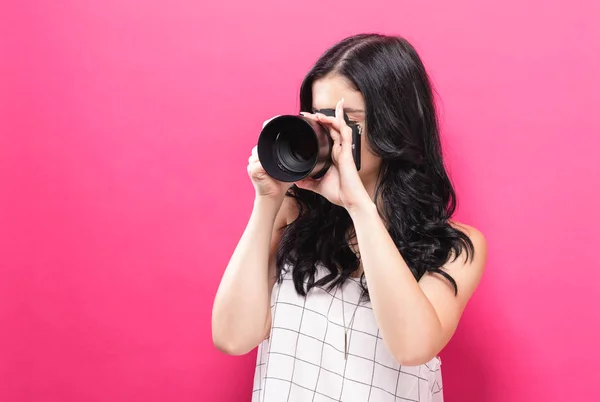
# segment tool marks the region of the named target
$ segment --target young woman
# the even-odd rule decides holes
[[[403,38],[364,33],[343,40],[325,52],[304,79],[300,93],[301,112],[327,128],[333,140],[332,166],[321,180],[306,179],[292,184],[274,181],[263,169],[254,149],[249,159],[248,172],[256,192],[254,207],[246,229],[226,269],[214,303],[212,324],[214,344],[223,352],[234,355],[246,354],[259,345],[252,400],[259,402],[304,401],[442,401],[441,361],[437,356],[453,335],[465,307],[480,281],[486,258],[486,243],[480,231],[452,220],[456,202],[455,193],[444,166],[431,86],[424,67],[414,48]],[[343,112],[363,129],[361,168],[358,172],[353,160],[351,131],[343,117]],[[336,108],[336,117],[327,117],[318,110]]]

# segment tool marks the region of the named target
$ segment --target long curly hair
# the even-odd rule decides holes
[[[441,144],[432,88],[425,67],[413,46],[405,38],[376,34],[361,34],[346,38],[327,50],[317,61],[304,79],[300,91],[300,109],[305,112],[312,112],[312,86],[316,80],[334,74],[345,78],[364,97],[366,109],[366,139],[372,150],[382,161],[375,194],[375,202],[392,239],[417,281],[427,272],[439,274],[447,280],[457,294],[458,290],[455,280],[442,269],[445,263],[465,252],[465,259],[473,258],[474,248],[468,236],[448,223],[456,209],[456,195],[443,163]],[[292,269],[292,276],[296,291],[304,297],[312,287],[326,287],[330,290],[348,280],[360,267],[360,258],[350,247],[356,240],[352,220],[344,208],[333,204],[318,194],[292,186],[287,195],[295,199],[299,213],[298,217],[284,229],[277,253],[277,274],[280,281],[288,266]],[[326,275],[315,282],[318,266],[326,269]],[[364,295],[368,300],[368,290],[363,275],[361,279]]]

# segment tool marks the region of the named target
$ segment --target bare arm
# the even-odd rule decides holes
[[[473,228],[463,227],[475,246],[475,257],[473,261],[466,263],[463,256],[447,264],[443,269],[454,278],[458,286],[458,296],[454,295],[453,289],[437,275],[426,274],[418,283],[415,279],[388,233],[373,204],[365,208],[360,208],[351,213],[354,223],[365,275],[369,288],[374,314],[379,325],[384,342],[398,361],[404,365],[419,365],[432,359],[449,341],[456,328],[465,306],[478,285],[484,269],[487,253],[485,240],[482,234]]]
[[[344,102],[343,98],[337,104],[335,118],[319,114],[312,116],[329,128],[329,133],[334,142],[332,154],[333,166],[321,180],[305,179],[295,184],[299,187],[319,193],[333,203],[344,207],[351,216],[356,234],[360,256],[375,318],[378,324],[383,341],[399,363],[403,365],[419,365],[432,359],[448,342],[455,330],[466,305],[478,285],[483,272],[487,256],[486,242],[482,234],[473,228],[466,227],[458,228],[468,235],[475,248],[474,259],[467,261],[461,256],[442,267],[457,283],[459,294],[455,296],[453,289],[437,275],[427,274],[417,281],[396,246],[379,214],[372,197],[365,187],[355,166],[352,153],[352,129],[347,126],[342,113]]]
[[[275,256],[282,230],[289,221],[291,207],[295,205],[293,199],[286,196],[282,202],[272,198],[257,197],[249,222],[231,258],[223,276],[214,301],[212,317],[212,329],[213,341],[217,348],[226,354],[239,355],[246,354],[256,347],[269,333],[271,322],[270,295],[276,279],[275,264]]]

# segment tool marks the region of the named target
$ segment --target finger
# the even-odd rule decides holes
[[[336,119],[337,127],[334,127],[340,132],[342,148],[343,153],[351,155],[352,149],[352,130],[346,123],[344,114],[343,110],[344,102],[344,97],[338,103],[336,107]]]
[[[258,161],[259,159],[257,151],[257,147],[255,146],[252,150],[250,157],[248,158],[248,162],[251,163]]]
[[[340,124],[343,122],[345,125],[343,108],[344,102],[344,98],[343,98],[337,103],[335,111],[335,117],[338,123]]]
[[[342,132],[344,127],[348,127],[345,121],[342,112],[342,116],[340,120],[337,115],[337,107],[336,110],[336,116],[334,117],[318,114],[317,115],[320,123],[326,124],[339,132]]]
[[[316,119],[317,118],[319,122],[324,124],[331,125],[335,124],[336,120],[336,117],[334,116],[328,116],[322,113],[318,112],[316,113],[315,114]]]
[[[328,128],[329,133],[334,143],[334,146],[340,146],[342,138],[341,137],[338,129],[335,128],[336,124],[335,123],[335,117],[331,117],[318,113],[316,115],[318,119],[319,123],[321,123]]]
[[[342,138],[339,132],[335,129],[331,128],[329,131],[329,133],[334,143],[334,146],[338,146],[338,147],[342,145]]]
[[[252,177],[259,178],[266,176],[266,173],[264,169],[260,163],[256,162],[255,163],[251,163],[247,165],[247,170],[248,174]]]
[[[343,142],[349,140],[351,141],[351,130],[347,124],[345,118],[343,109],[344,103],[344,97],[338,103],[336,107],[336,122],[335,127],[341,134]],[[350,136],[347,134],[350,133]]]
[[[351,128],[347,126],[342,129],[341,134],[341,140],[343,145],[351,149],[353,144],[352,132],[352,128]]]
[[[300,114],[304,117],[313,121],[318,121],[318,116],[316,114],[312,114],[307,112],[300,112]]]

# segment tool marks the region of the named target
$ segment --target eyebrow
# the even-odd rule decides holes
[[[350,113],[365,113],[365,111],[361,109],[348,108],[344,108],[344,111]]]

